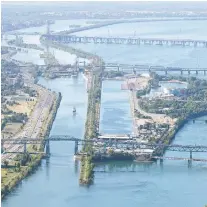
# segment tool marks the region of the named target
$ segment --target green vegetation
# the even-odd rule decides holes
[[[24,165],[21,165],[20,162],[15,162],[15,167],[13,168],[9,168],[1,169],[2,174],[1,187],[1,198],[2,198],[12,190],[14,186],[16,186],[19,182],[21,180],[34,171],[34,170],[39,164],[41,160],[42,156],[43,155],[28,156],[26,155],[22,160],[24,159]],[[26,157],[27,159],[27,160],[25,159]]]
[[[2,96],[15,95],[17,90],[22,88],[24,84],[23,81],[23,79],[20,73],[20,68],[15,64],[11,62],[5,61],[7,60],[2,60],[1,65],[1,88]]]
[[[142,109],[150,113],[165,114],[172,118],[176,118],[175,126],[171,129],[163,134],[159,140],[150,140],[160,142],[164,144],[170,144],[175,135],[182,126],[186,123],[189,118],[194,118],[198,116],[207,115],[207,80],[199,80],[194,77],[187,78],[183,77],[168,77],[164,79],[171,80],[176,80],[185,81],[189,84],[186,90],[186,94],[181,98],[176,97],[171,100],[167,99],[156,99],[150,100],[147,98],[143,98],[139,100],[139,104]],[[167,129],[168,127],[167,125],[161,126]],[[163,152],[158,150],[156,153],[158,154]],[[157,77],[161,80],[163,80],[163,77]]]
[[[100,109],[101,96],[102,76],[102,71],[97,71],[92,73],[92,86],[89,91],[88,100],[87,120],[85,126],[85,139],[95,138],[98,134],[99,121]],[[81,184],[89,184],[92,182],[93,178],[93,170],[94,164],[92,164],[92,160],[91,156],[84,156],[86,157],[82,157],[81,163],[81,167],[80,178],[79,180]],[[84,146],[84,147],[83,151],[91,155],[93,154],[93,150],[91,144],[87,143]]]
[[[23,179],[35,170],[39,165],[43,156],[43,154],[33,155],[29,155],[31,154],[27,153],[23,155],[17,155],[14,161],[14,166],[13,168],[4,168],[1,170],[2,174],[1,189],[2,194],[1,195],[2,198],[7,194]],[[61,93],[58,93],[56,100],[55,100],[51,110],[52,113],[50,113],[48,119],[47,119],[45,124],[44,124],[46,127],[42,129],[41,134],[40,132],[40,137],[45,137],[49,136],[50,131],[58,109],[62,98]],[[40,146],[36,145],[28,146],[28,151],[35,150],[43,151],[43,145],[41,144]],[[7,167],[8,163],[5,166]]]
[[[37,94],[35,90],[30,88],[26,86],[23,88],[23,92],[27,94],[29,94],[30,97],[35,97]]]
[[[146,119],[151,119],[151,117],[149,116],[144,115],[140,113],[140,112],[135,109],[135,115],[137,118]]]
[[[85,185],[92,183],[93,181],[94,174],[93,173],[94,164],[92,162],[92,157],[90,156],[86,156],[88,157],[82,157],[81,162],[81,169],[80,178],[79,180],[80,184],[87,184]]]
[[[102,75],[102,71],[93,71],[91,75],[92,83],[92,87],[89,89],[88,94],[88,101],[87,118],[85,126],[85,139],[89,139],[95,137],[98,133],[97,128],[98,130],[99,122],[100,103],[101,97]],[[103,62],[102,61],[99,57],[95,55],[69,46],[70,45],[66,45],[59,43],[57,43],[40,38],[41,43],[70,53],[75,54],[79,57],[90,59],[98,60],[99,62]],[[79,180],[81,184],[88,184],[92,182],[93,178],[93,169],[94,165],[92,164],[92,160],[89,155],[84,157],[82,157],[81,163],[81,167],[80,178]],[[89,154],[93,154],[92,148],[90,144],[86,144],[83,149],[83,151],[88,153]]]
[[[152,82],[153,81],[149,80],[146,88],[142,89],[143,90],[138,90],[136,94],[137,98],[141,98],[140,97],[145,95],[149,93],[151,89],[151,86]]]
[[[199,80],[196,78],[192,77],[187,80],[188,86],[187,90],[186,91],[186,96],[183,97],[183,99],[175,99],[171,100],[159,99],[155,99],[150,101],[147,99],[143,99],[139,101],[140,106],[146,111],[150,113],[160,113],[165,114],[171,117],[172,118],[178,118],[185,119],[190,116],[194,114],[201,114],[207,111],[207,87],[204,87],[207,85],[207,81],[205,80]],[[174,80],[177,77],[173,77]]]
[[[8,116],[4,118],[1,124],[1,129],[3,130],[7,123],[12,123],[10,122],[17,123],[25,123],[28,119],[27,114],[13,112],[11,116]]]
[[[54,42],[44,39],[41,36],[40,40],[41,44],[50,46],[55,48],[60,49],[66,52],[68,52],[72,54],[76,54],[79,57],[88,59],[97,58],[95,59],[100,59],[99,56],[93,54],[88,52],[83,51],[79,49],[76,49],[68,45],[63,44]]]

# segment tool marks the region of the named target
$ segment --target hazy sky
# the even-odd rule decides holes
[[[203,10],[207,10],[207,2],[197,1],[192,2],[192,1],[178,2],[168,1],[163,2],[161,1],[157,2],[155,1],[146,2],[141,1],[137,2],[118,1],[120,2],[114,1],[107,2],[99,1],[92,1],[88,2],[84,1],[74,1],[66,2],[61,1],[51,2],[38,0],[40,1],[22,1],[12,0],[14,1],[6,0],[2,0],[2,9],[9,6],[15,6],[24,4],[25,6],[32,5],[30,6],[44,7],[49,9],[58,7],[58,8],[66,6],[68,10],[72,10],[73,9],[77,10],[82,9],[91,10],[98,9],[100,8],[101,10],[108,9],[113,9],[136,10],[140,10],[144,9],[151,10],[149,9],[162,10],[162,9],[169,10],[198,10],[196,9]]]

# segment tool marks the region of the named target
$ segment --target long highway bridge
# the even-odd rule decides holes
[[[137,150],[135,149],[144,150],[153,150],[159,149],[166,150],[171,151],[186,152],[190,152],[190,160],[193,160],[192,155],[193,152],[202,152],[206,153],[207,151],[207,146],[201,145],[185,145],[171,144],[171,145],[152,143],[141,143],[134,141],[131,139],[126,140],[122,141],[115,139],[110,139],[106,140],[97,138],[91,139],[89,140],[76,138],[71,136],[59,135],[55,135],[45,139],[39,138],[33,139],[33,138],[11,139],[13,138],[7,139],[2,139],[1,144],[1,148],[4,149],[4,144],[6,143],[12,145],[17,145],[22,146],[23,151],[19,150],[18,152],[16,150],[15,152],[5,151],[2,153],[5,154],[10,153],[27,153],[27,145],[32,144],[32,145],[39,144],[44,144],[46,147],[46,154],[49,155],[50,153],[50,147],[49,143],[58,141],[75,142],[74,153],[75,155],[78,154],[78,145],[82,145],[88,143],[93,144],[91,145],[99,149],[102,148],[106,149],[108,147],[116,149],[125,150]],[[159,156],[158,155],[154,155],[153,159],[157,159],[159,158],[163,160],[163,154]],[[38,152],[31,152],[31,154],[43,153],[44,152],[40,152],[36,151]],[[207,161],[207,159],[201,159],[196,161],[203,161],[203,160]],[[189,161],[188,157],[183,159],[188,159]],[[4,158],[1,160],[4,161]]]
[[[151,19],[143,18],[127,20],[127,19],[107,21],[103,21],[103,23],[94,24],[87,26],[85,26],[64,31],[58,33],[61,34],[72,34],[78,32],[94,29],[108,26],[117,24],[128,23],[145,22],[161,22],[178,21],[192,21],[207,20],[207,18],[203,17],[197,18],[190,17],[192,18],[161,18]],[[41,35],[41,33],[37,32],[28,32],[30,33],[24,32],[10,32],[7,34],[24,35]]]
[[[46,34],[41,36],[44,38],[48,40],[53,41],[64,43],[82,43],[87,44],[85,43],[105,44],[117,44],[138,45],[161,45],[180,46],[184,47],[186,46],[190,46],[197,47],[198,46],[207,48],[207,41],[205,40],[182,39],[174,39],[154,38],[145,38],[139,37],[141,38],[132,37],[134,38],[126,37],[113,37],[83,36],[79,36],[64,34]]]
[[[189,74],[191,74],[191,72],[195,72],[197,75],[199,72],[203,72],[204,74],[204,76],[207,72],[207,68],[194,68],[176,67],[171,67],[159,66],[147,65],[129,64],[128,64],[110,63],[105,63],[104,68],[105,66],[105,71],[113,71],[130,72],[134,72],[132,73],[141,72],[165,72],[166,75],[169,72],[180,72],[182,75],[185,71],[186,72]]]
[[[178,21],[192,21],[203,20],[207,20],[207,18],[165,18],[149,19],[145,18],[144,20],[142,17],[142,19],[124,20],[119,20],[109,21],[97,24],[89,25],[90,26],[81,27],[73,29],[67,31],[63,31],[58,34],[72,34],[78,32],[94,29],[108,26],[117,24],[128,23],[145,22],[161,22]]]
[[[103,66],[105,71],[117,71],[129,73],[144,72],[163,72],[166,74],[169,72],[180,72],[180,74],[186,73],[191,74],[191,72],[193,72],[197,74],[200,72],[203,72],[205,76],[206,73],[207,75],[207,68],[195,68],[177,67],[167,67],[159,65],[155,66],[151,65],[147,65],[131,64],[110,63],[109,63],[105,63]],[[37,65],[40,67],[61,67],[71,67],[71,65],[47,65],[43,64],[45,65]],[[81,68],[86,66],[86,62],[83,61],[83,62],[76,63],[76,67],[73,69],[76,70],[80,67],[82,67]],[[98,65],[93,67],[94,70],[99,69],[100,65],[99,67]],[[27,65],[19,65],[19,67],[30,67]],[[79,64],[83,64],[83,66],[79,66],[81,65]]]

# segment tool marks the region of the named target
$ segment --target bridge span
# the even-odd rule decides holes
[[[117,44],[138,45],[158,45],[183,46],[183,47],[187,46],[191,46],[195,47],[199,46],[207,48],[207,42],[206,40],[202,40],[182,39],[174,39],[154,38],[140,38],[132,37],[134,38],[124,37],[109,37],[81,36],[76,36],[61,34],[46,34],[41,36],[46,39],[51,41],[55,41],[65,43],[82,43],[87,44],[85,43],[105,44]]]
[[[82,139],[66,135],[54,135],[56,136],[51,136],[48,138],[42,139],[44,138],[30,138],[14,139],[10,138],[2,139],[1,142],[2,148],[5,143],[14,144],[20,144],[18,145],[25,144],[39,144],[43,142],[66,141],[79,143],[83,144],[88,143],[96,144],[94,143],[100,143],[107,144],[104,146],[115,146],[121,148],[129,147],[134,148],[139,147],[137,148],[150,149],[156,149],[157,147],[168,148],[166,149],[170,151],[193,152],[207,152],[207,146],[201,145],[185,145],[171,144],[171,145],[152,143],[145,143],[133,141],[131,138],[126,139],[124,136],[124,141],[118,138],[120,137],[118,136],[113,139],[113,136],[112,138],[106,137],[106,139],[105,139],[100,136],[98,137],[100,138],[86,139]],[[123,136],[122,134],[121,139]]]
[[[186,72],[189,74],[191,74],[191,72],[195,72],[197,75],[199,72],[203,72],[205,75],[207,72],[207,68],[193,68],[175,67],[155,66],[151,65],[147,65],[129,64],[128,64],[110,63],[105,63],[104,68],[105,66],[105,71],[116,71],[127,72],[131,72],[135,73],[140,71],[145,72],[165,72],[166,75],[169,72],[180,72],[182,75],[185,71]]]
[[[117,24],[126,23],[146,22],[161,22],[178,21],[192,21],[207,20],[207,18],[203,17],[196,18],[196,17],[189,17],[187,18],[159,18],[153,19],[145,18],[133,19],[129,19],[115,20],[103,21],[103,23],[94,24],[87,26],[85,26],[69,30],[59,32],[59,34],[71,34],[82,31],[90,30],[92,29],[104,27]],[[43,33],[37,32],[20,32],[13,31],[9,32],[4,33],[6,34],[23,35],[40,35]]]
[[[105,153],[107,149],[112,149],[124,151],[131,151],[131,153],[137,156],[137,154],[144,154],[148,153],[149,150],[152,154],[152,158],[157,159],[164,160],[163,155],[165,150],[171,151],[184,152],[190,152],[190,158],[185,158],[193,162],[192,153],[200,152],[207,153],[207,146],[199,145],[185,145],[171,144],[171,145],[152,143],[145,143],[137,142],[131,139],[124,139],[124,141],[119,139],[103,139],[99,138],[89,139],[83,139],[77,138],[70,136],[61,135],[57,135],[53,136],[44,139],[40,138],[35,139],[31,138],[13,139],[12,138],[8,139],[2,139],[1,146],[3,152],[2,157],[2,161],[3,163],[6,159],[5,155],[9,153],[29,153],[27,150],[27,145],[43,144],[46,149],[46,155],[49,156],[50,154],[50,142],[62,141],[71,142],[75,142],[74,152],[75,156],[79,154],[78,147],[80,145],[84,145],[88,143],[92,145],[94,149],[96,149],[100,152],[101,149]],[[6,143],[12,145],[18,145],[18,152],[4,151],[4,144]],[[35,151],[30,154],[44,153],[43,152]],[[157,154],[156,151],[160,149],[162,153]],[[202,161],[202,159],[199,160]]]

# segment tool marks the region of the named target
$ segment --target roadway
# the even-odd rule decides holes
[[[82,27],[69,30],[67,30],[59,32],[59,34],[71,34],[77,32],[89,30],[97,28],[105,27],[107,26],[119,24],[126,23],[146,22],[158,22],[175,21],[192,21],[207,20],[207,18],[203,17],[196,18],[192,17],[188,18],[152,18],[154,19],[144,18],[128,19],[118,20],[106,21],[102,23],[96,24],[94,24],[87,26]],[[40,35],[43,33],[39,32],[21,32],[9,31],[11,32],[6,32],[5,35],[9,34],[12,35]]]
[[[39,95],[38,100],[29,119],[25,125],[21,132],[19,132],[16,136],[11,138],[18,139],[20,139],[24,137],[35,138],[39,137],[42,129],[42,126],[46,126],[44,124],[48,116],[49,110],[52,105],[55,95],[51,92],[44,88],[38,85],[32,83],[28,83],[28,80],[26,80],[28,86],[32,88],[37,91]],[[6,151],[14,151],[19,152],[23,150],[23,146],[21,145],[17,145],[5,144],[4,147]],[[8,159],[9,160],[13,159],[15,155],[13,154],[2,154],[2,162],[3,162]],[[29,78],[28,75],[27,78]]]

